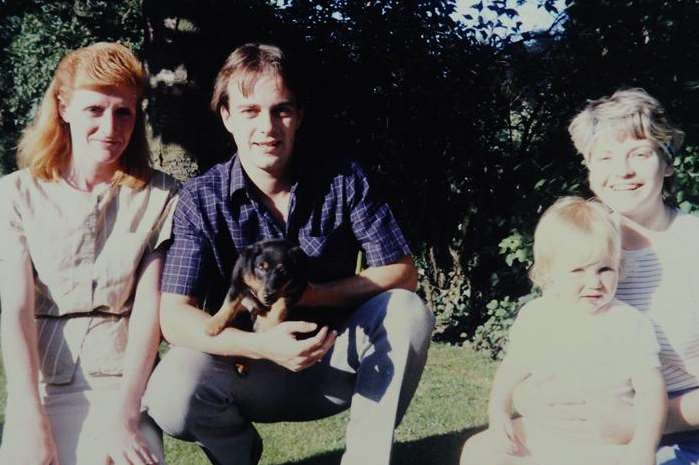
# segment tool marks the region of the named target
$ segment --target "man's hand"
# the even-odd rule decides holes
[[[326,327],[321,328],[317,334],[307,339],[297,339],[296,334],[310,333],[317,329],[317,324],[309,322],[295,321],[285,321],[265,332],[256,333],[256,351],[261,358],[269,360],[293,372],[298,372],[318,362],[333,345],[337,335],[336,331],[331,331]]]

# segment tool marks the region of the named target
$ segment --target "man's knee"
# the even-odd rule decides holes
[[[419,296],[414,292],[402,289],[392,289],[384,293],[387,298],[386,303],[384,325],[388,333],[395,333],[404,334],[413,339],[425,340],[429,338],[434,327],[435,321],[434,315]]]
[[[164,432],[179,439],[191,440],[191,425],[197,421],[196,416],[206,414],[205,409],[197,405],[198,392],[203,388],[204,373],[209,355],[200,353],[186,349],[173,348],[165,356],[157,366],[150,378],[143,403],[148,413]]]

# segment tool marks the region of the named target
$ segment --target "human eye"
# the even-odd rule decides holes
[[[85,108],[86,112],[92,115],[99,115],[103,112],[103,108],[101,106],[97,105],[90,105]]]
[[[258,110],[254,107],[244,107],[240,108],[240,113],[243,117],[247,118],[251,118],[255,117],[258,113]]]
[[[122,108],[117,109],[116,114],[118,117],[123,118],[130,118],[133,114],[132,110],[130,108],[124,107]]]
[[[280,105],[274,109],[274,112],[278,117],[283,118],[288,118],[292,116],[293,116],[296,111],[296,110],[293,105],[289,104],[284,104],[286,105]]]
[[[605,153],[601,153],[593,157],[593,160],[597,162],[605,163],[611,161],[613,157],[610,153],[606,152]]]
[[[600,273],[612,273],[616,271],[615,268],[614,268],[610,266],[603,266],[598,269],[599,274]]]
[[[642,148],[644,149],[639,149],[632,151],[629,155],[630,158],[635,159],[644,159],[648,158],[652,156],[654,152],[651,150],[647,148]]]
[[[570,269],[570,273],[575,274],[579,274],[584,273],[585,269],[582,267],[576,267]]]

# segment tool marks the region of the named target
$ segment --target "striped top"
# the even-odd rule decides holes
[[[638,309],[651,318],[660,347],[660,360],[668,391],[672,392],[699,386],[699,301],[696,296],[699,291],[699,274],[696,270],[699,259],[699,218],[679,212],[670,227],[651,247],[635,250],[625,250],[623,257],[623,274],[618,286],[616,297]]]
[[[28,258],[34,269],[35,293],[39,357],[42,382],[54,384],[70,383],[79,357],[87,375],[120,375],[128,332],[128,318],[118,317],[131,311],[138,269],[144,257],[170,236],[171,213],[175,202],[178,182],[163,173],[155,172],[146,188],[138,190],[123,186],[105,185],[88,193],[76,190],[62,180],[49,182],[33,177],[28,170],[19,170],[0,179],[0,269],[4,274],[13,272],[12,268]],[[65,317],[95,311],[116,316]]]

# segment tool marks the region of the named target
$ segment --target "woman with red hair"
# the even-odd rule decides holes
[[[169,238],[170,218],[178,182],[150,167],[141,103],[146,76],[141,64],[127,47],[112,43],[99,43],[70,52],[60,61],[33,123],[27,128],[18,146],[18,163],[21,169],[0,179],[0,251],[2,322],[2,351],[7,379],[7,404],[0,462],[27,465],[91,465],[107,463],[142,465],[164,462],[160,432],[141,410],[141,396],[153,366],[160,338],[158,311],[160,296],[161,244]]]

